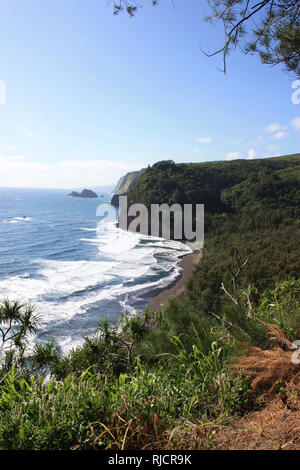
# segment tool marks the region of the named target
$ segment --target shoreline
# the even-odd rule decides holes
[[[149,303],[149,310],[158,310],[161,306],[166,307],[171,299],[176,298],[180,298],[184,293],[184,286],[186,281],[190,276],[195,265],[199,262],[203,255],[202,249],[199,251],[195,251],[181,256],[178,265],[182,270],[179,277],[172,284],[168,286],[156,295],[152,297]]]

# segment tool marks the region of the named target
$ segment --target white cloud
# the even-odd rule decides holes
[[[265,157],[271,157],[280,156],[280,147],[276,145],[270,144],[272,145],[268,145],[267,148],[268,152],[267,152],[262,156]]]
[[[290,123],[294,128],[295,130],[300,131],[300,117],[295,117]]]
[[[278,131],[280,132],[276,132],[271,138],[273,140],[278,140],[283,138],[287,136],[288,134],[289,133],[282,131]]]
[[[248,152],[248,159],[255,159],[256,157],[256,151],[253,149],[249,149]]]
[[[17,150],[17,147],[10,145],[0,145],[0,148],[6,150],[13,151]]]
[[[199,153],[199,149],[194,149],[193,152],[194,154],[198,154]]]
[[[35,137],[35,133],[32,131],[28,129],[21,127],[20,126],[20,130],[23,135],[29,138],[31,138]]]
[[[211,137],[206,137],[204,138],[198,138],[195,140],[199,143],[210,143],[211,141]]]
[[[64,161],[53,163],[46,163],[31,161],[22,155],[11,156],[5,155],[0,155],[1,183],[4,186],[29,187],[62,188],[71,188],[103,186],[116,183],[119,178],[129,171],[139,169],[146,165],[140,164],[130,164],[119,161],[102,160]]]
[[[269,151],[274,152],[278,152],[279,150],[279,146],[275,145],[271,144],[273,145],[268,145],[268,147],[267,147]]]
[[[286,127],[287,126],[283,126],[278,123],[275,122],[270,124],[264,129],[268,132],[274,134],[269,138],[272,140],[278,140],[283,138],[287,136],[288,134],[286,131],[285,133]]]
[[[239,152],[230,152],[226,155],[226,159],[229,160],[239,159],[242,158],[242,154]]]
[[[267,126],[266,126],[265,130],[268,132],[275,132],[286,129],[286,127],[285,126],[281,126],[279,123],[273,122],[275,123],[272,123]]]
[[[25,172],[29,170],[34,171],[38,170],[41,171],[47,171],[51,169],[51,165],[38,162],[27,161],[25,155],[16,155],[10,156],[4,155],[0,155],[1,175],[5,175],[5,174],[9,175],[12,173],[16,172],[16,176],[20,172]],[[4,183],[8,183],[6,179],[4,179]]]
[[[20,154],[21,155],[0,155],[0,162],[10,162],[8,163],[13,164],[15,162],[23,161],[25,160],[25,156]],[[1,169],[2,171],[2,168]]]
[[[262,136],[257,136],[256,140],[254,142],[250,142],[250,145],[257,145],[262,142],[263,138]]]

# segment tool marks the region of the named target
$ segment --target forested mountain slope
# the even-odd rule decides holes
[[[196,309],[206,313],[220,309],[221,295],[220,287],[222,282],[229,287],[232,283],[232,273],[238,269],[238,264],[248,259],[247,265],[237,277],[242,286],[254,286],[258,289],[264,289],[272,285],[277,281],[291,277],[298,277],[300,272],[300,153],[290,156],[252,160],[242,160],[202,163],[176,164],[172,161],[158,162],[142,174],[128,195],[129,203],[140,202],[148,206],[152,203],[205,203],[205,255],[195,270],[187,284],[185,302]]]

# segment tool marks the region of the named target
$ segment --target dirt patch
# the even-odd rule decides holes
[[[217,431],[214,437],[214,443],[217,449],[224,450],[274,450],[278,449],[289,450],[300,450],[300,385],[289,383],[286,387],[283,393],[279,394],[261,410],[245,415],[244,417],[233,420],[225,427]]]
[[[277,449],[300,450],[300,365],[292,363],[292,352],[278,347],[270,350],[265,350],[247,345],[243,345],[244,355],[233,368],[242,373],[252,377],[252,391],[258,398],[261,409],[239,418],[234,418],[224,427],[218,429],[214,436],[214,444],[217,449],[230,450],[272,450]],[[289,346],[285,343],[284,347]]]
[[[297,380],[300,373],[300,366],[292,362],[292,351],[285,351],[279,347],[272,350],[265,350],[247,345],[243,345],[244,355],[233,368],[246,375],[253,377],[252,384],[252,390],[256,395],[263,394],[270,396],[276,393],[281,386],[292,380]]]

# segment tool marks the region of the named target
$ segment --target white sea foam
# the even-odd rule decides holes
[[[83,241],[91,243],[101,243],[103,242],[99,239],[83,238],[81,238],[80,241]]]
[[[24,301],[37,302],[40,311],[42,304],[45,308],[44,312],[55,311],[52,307],[56,304],[63,311],[62,305],[59,301],[72,295],[93,287],[101,283],[107,283],[112,279],[112,275],[106,274],[114,265],[114,263],[101,261],[97,262],[89,261],[66,261],[34,260],[41,266],[35,277],[24,277],[24,275],[10,277],[0,282],[0,296],[6,296]],[[62,311],[58,315],[64,315]],[[59,302],[54,302],[56,298]]]
[[[4,220],[3,219],[3,223],[18,223],[22,221],[29,221],[32,219],[29,217],[14,217],[16,218],[11,218]]]
[[[38,259],[31,262],[39,268],[35,270],[28,269],[35,275],[24,274],[7,278],[0,282],[0,298],[4,296],[14,299],[31,302],[37,305],[37,313],[41,315],[41,332],[45,333],[59,329],[57,339],[62,349],[66,352],[75,345],[80,343],[81,339],[86,333],[84,322],[88,311],[93,308],[101,314],[101,306],[108,302],[112,301],[119,305],[119,309],[134,312],[134,300],[143,299],[146,293],[157,287],[167,285],[179,275],[181,268],[176,264],[179,256],[192,251],[181,243],[174,241],[167,241],[138,234],[126,232],[116,228],[114,224],[99,224],[97,229],[87,229],[86,231],[97,231],[97,238],[81,238],[82,243],[98,243],[99,259],[92,260],[68,261]],[[78,323],[78,316],[82,318],[82,323]]]
[[[67,298],[69,299],[62,304],[58,302],[42,302],[38,305],[42,312],[42,306],[46,307],[47,303],[47,315],[46,324],[50,320],[69,320],[78,315],[83,314],[91,307],[102,301],[110,301],[115,300],[119,297],[125,296],[126,300],[121,299],[121,305],[127,305],[127,309],[134,310],[130,301],[131,296],[136,293],[142,296],[142,291],[149,291],[152,289],[161,285],[167,285],[178,276],[181,270],[182,269],[177,266],[169,275],[164,278],[163,282],[159,280],[142,284],[139,283],[129,286],[121,282],[115,284],[107,285],[102,289],[85,293],[79,296]]]

